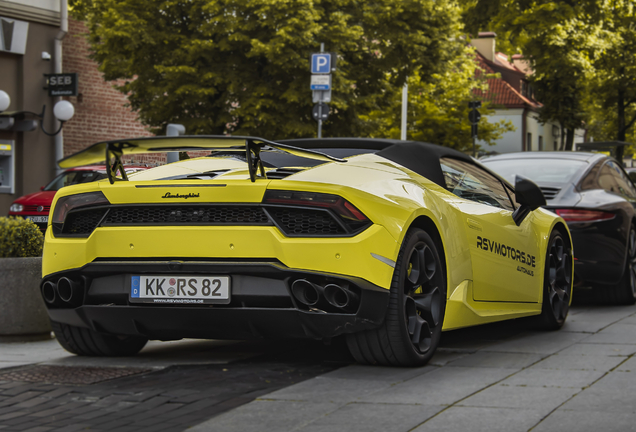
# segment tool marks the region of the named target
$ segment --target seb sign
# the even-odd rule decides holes
[[[66,73],[64,74],[48,74],[46,75],[48,82],[48,90],[49,96],[78,96],[78,80],[77,73]]]

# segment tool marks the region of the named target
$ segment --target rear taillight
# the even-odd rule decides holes
[[[75,195],[71,195],[60,198],[57,202],[53,214],[52,223],[63,224],[68,213],[72,210],[84,207],[89,207],[109,204],[109,202],[102,192],[92,192],[88,193],[84,193]]]
[[[262,203],[271,204],[296,205],[306,207],[319,207],[333,210],[336,214],[345,219],[355,221],[368,221],[368,218],[354,206],[343,198],[336,195],[320,193],[274,190],[267,190]]]
[[[595,210],[575,209],[558,209],[554,211],[567,222],[592,222],[610,220],[616,217],[614,213]]]
[[[279,190],[267,190],[263,199],[263,204],[283,206],[305,207],[303,208],[312,207],[328,210],[335,214],[347,228],[349,232],[356,232],[370,225],[371,221],[359,210],[352,204],[343,198],[337,195],[321,193]]]

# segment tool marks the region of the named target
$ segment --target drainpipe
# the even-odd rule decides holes
[[[62,42],[68,31],[68,0],[60,0],[60,27],[58,33],[55,38],[54,45],[54,73],[58,74],[63,73],[62,60]],[[63,132],[62,130],[54,137],[55,147],[55,166],[58,174],[64,171],[57,165],[57,161],[64,157],[64,149]],[[62,97],[55,97],[53,105],[62,99]],[[55,123],[55,129],[59,128],[60,124],[56,118]]]
[[[526,138],[527,134],[527,120],[528,108],[524,106],[523,112],[522,115],[522,151],[526,152],[527,148]]]

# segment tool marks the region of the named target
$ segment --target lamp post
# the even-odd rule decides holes
[[[31,119],[27,120],[23,118],[29,116],[38,120],[40,124],[40,128],[42,132],[49,136],[54,136],[60,133],[65,122],[69,121],[74,115],[74,107],[69,101],[63,100],[59,101],[54,105],[53,112],[54,116],[60,123],[59,128],[54,132],[48,132],[43,126],[46,109],[46,105],[44,105],[40,114],[28,111],[4,112],[9,108],[11,100],[9,95],[4,91],[0,90],[0,130],[34,131],[36,127],[36,120]],[[20,117],[17,123],[16,117]]]

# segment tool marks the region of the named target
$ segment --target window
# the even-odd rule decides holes
[[[623,171],[623,169],[616,163],[610,160],[606,165],[611,169],[611,173],[618,188],[618,193],[632,198],[636,198],[636,191],[633,185],[630,180]]]
[[[602,163],[596,163],[584,177],[580,182],[579,190],[590,190],[597,189],[601,188],[597,180],[598,175],[602,165]]]
[[[527,151],[532,151],[532,133],[527,133],[526,148]]]
[[[601,167],[598,178],[598,183],[602,189],[608,192],[619,193],[619,189],[614,176],[612,172],[614,170],[606,163]]]
[[[543,145],[543,136],[539,136],[538,139],[538,149],[539,151],[543,151],[544,150]]]
[[[498,179],[482,169],[476,166],[466,162],[449,158],[443,158],[441,161],[441,166],[444,176],[447,189],[454,194],[462,198],[491,206],[513,211],[514,207],[502,182]]]

